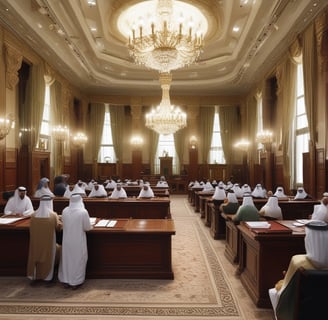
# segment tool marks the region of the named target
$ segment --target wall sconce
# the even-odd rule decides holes
[[[235,143],[234,147],[241,150],[245,152],[248,151],[249,145],[250,147],[250,142],[248,140],[244,139],[241,140],[236,143]]]
[[[84,146],[87,141],[88,141],[88,137],[82,132],[78,132],[77,134],[72,137],[72,141],[75,146],[80,147]]]
[[[189,140],[190,148],[192,149],[196,149],[197,147],[197,140],[196,136],[192,135],[194,136],[191,136]]]
[[[142,145],[143,143],[143,138],[141,136],[135,135],[137,136],[133,136],[130,141],[130,142],[133,146],[138,147]]]
[[[69,135],[69,130],[66,126],[62,126],[60,125],[55,127],[54,127],[52,131],[55,139],[60,142],[66,141]]]
[[[271,150],[272,140],[273,142],[272,136],[273,138],[273,134],[272,132],[268,130],[263,130],[265,131],[258,132],[256,137],[256,141],[264,146],[264,150],[267,151]]]
[[[0,118],[0,140],[4,139],[9,133],[10,131],[10,129],[14,128],[15,124],[14,120],[11,114],[4,118]]]

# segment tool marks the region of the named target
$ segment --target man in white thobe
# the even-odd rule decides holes
[[[15,190],[14,194],[15,195],[10,198],[9,198],[7,203],[4,209],[4,214],[7,215],[30,216],[34,211],[34,209],[31,200],[26,194],[26,188],[22,186],[20,186]]]
[[[75,194],[70,197],[69,207],[64,208],[62,215],[63,229],[62,252],[61,260],[60,262],[58,276],[59,281],[63,283],[65,287],[75,289],[84,283],[85,279],[86,267],[88,258],[87,241],[86,232],[92,228],[88,212],[85,208],[83,202],[81,195]]]

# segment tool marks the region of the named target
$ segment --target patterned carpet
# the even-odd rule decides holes
[[[106,279],[87,279],[84,285],[76,291],[63,288],[59,283],[52,287],[41,285],[31,288],[26,278],[0,277],[0,319],[53,319],[57,318],[64,319],[127,319],[132,320],[139,319],[206,319],[235,320],[246,319],[241,311],[226,274],[222,267],[216,251],[209,236],[208,230],[204,227],[199,215],[193,212],[185,196],[173,196],[171,200],[171,210],[176,228],[176,234],[173,238],[172,249],[172,260],[175,280]],[[256,319],[272,319],[268,318],[256,317]]]

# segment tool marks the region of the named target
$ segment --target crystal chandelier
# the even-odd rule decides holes
[[[170,99],[169,92],[170,86],[172,79],[172,75],[169,73],[160,73],[160,80],[162,91],[162,98],[161,102],[156,109],[153,109],[150,113],[146,114],[146,126],[160,134],[166,135],[175,133],[176,131],[185,127],[186,125],[186,114],[180,110],[180,108],[170,104]]]
[[[263,130],[265,131],[258,132],[256,137],[256,141],[262,144],[263,145],[265,150],[269,151],[271,148],[272,143],[273,139],[273,134],[272,132],[268,130]]]
[[[82,147],[88,140],[88,138],[83,132],[79,132],[74,136],[72,137],[72,141],[74,145],[78,147]]]
[[[198,8],[181,1],[167,0],[157,0],[157,7],[155,1],[147,1],[147,4],[138,8],[143,11],[140,17],[140,11],[135,11],[133,16],[134,21],[131,26],[128,47],[129,53],[136,63],[158,71],[161,73],[169,73],[170,71],[185,67],[197,61],[203,49],[204,43],[204,36],[207,30],[207,20]]]
[[[60,125],[55,127],[54,127],[52,131],[54,137],[57,141],[61,142],[66,141],[69,135],[69,130],[66,126],[62,126]]]

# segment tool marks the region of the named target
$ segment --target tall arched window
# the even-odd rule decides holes
[[[295,133],[294,150],[294,174],[296,187],[303,184],[303,158],[302,154],[309,151],[309,144],[308,146],[309,136],[308,120],[307,118],[305,105],[304,94],[303,68],[300,62],[297,67],[297,75],[296,84],[297,82],[296,91],[296,112],[294,122]]]
[[[102,138],[101,144],[98,156],[98,162],[103,163],[115,163],[116,161],[116,157],[114,149],[113,142],[111,124],[110,114],[109,110],[109,106],[107,103],[105,106],[105,112],[103,129]]]
[[[219,118],[219,114],[216,106],[215,110],[213,127],[213,131],[210,150],[209,155],[209,163],[212,164],[224,164],[226,163],[222,146],[221,134]]]

